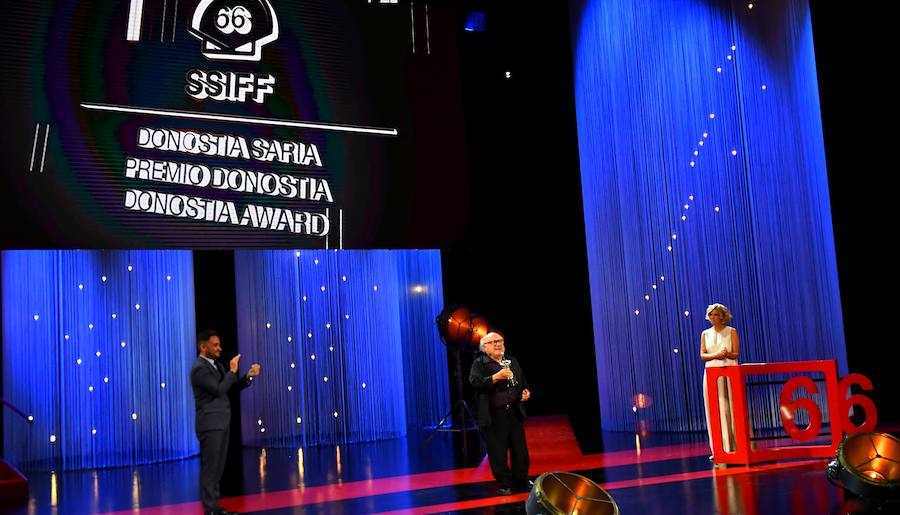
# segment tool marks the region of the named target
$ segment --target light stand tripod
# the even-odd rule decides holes
[[[464,398],[463,393],[463,381],[460,352],[462,351],[456,346],[448,345],[442,334],[441,339],[445,345],[452,350],[455,361],[455,377],[457,384],[458,399],[418,449],[420,453],[430,442],[435,437],[438,432],[462,432],[463,450],[463,456],[468,458],[467,432],[473,429],[477,431],[477,419],[473,412]],[[455,423],[446,428],[444,426],[455,412],[458,412],[458,417],[454,415],[454,420],[459,423],[457,428]],[[481,434],[477,432],[480,445],[484,447]]]

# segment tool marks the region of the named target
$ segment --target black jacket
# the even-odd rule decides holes
[[[492,381],[493,370],[487,366],[494,360],[484,353],[478,353],[473,360],[469,380],[476,392],[476,407],[478,415],[478,426],[483,427],[491,425],[491,416],[490,395],[499,384]],[[506,355],[505,359],[511,360],[510,367],[517,382],[517,399],[521,399],[522,391],[528,388],[527,380],[516,358]],[[526,410],[523,402],[515,402],[522,420],[526,419]]]
[[[220,380],[220,375],[203,357],[199,356],[191,370],[191,381],[195,402],[196,413],[195,420],[195,429],[197,433],[214,430],[223,430],[227,428],[231,420],[230,401],[228,396],[229,392],[236,384],[240,390],[250,385],[250,378],[245,375],[240,379],[233,373],[222,368],[224,375]]]

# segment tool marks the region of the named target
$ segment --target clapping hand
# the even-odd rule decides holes
[[[251,365],[250,369],[247,374],[247,376],[252,378],[258,376],[260,372],[260,365],[257,363],[255,363]]]

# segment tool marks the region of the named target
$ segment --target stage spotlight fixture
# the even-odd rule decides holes
[[[525,510],[528,515],[619,515],[619,510],[617,505],[610,495],[598,485],[585,477],[569,472],[547,472],[537,478],[527,500]]]
[[[490,331],[490,326],[485,317],[472,313],[467,307],[456,305],[449,305],[443,309],[436,319],[437,326],[442,340],[449,348],[474,352],[478,350],[480,339]]]
[[[827,474],[830,481],[865,500],[877,503],[887,503],[900,508],[900,440],[887,433],[861,432],[846,437],[839,446],[835,458],[827,467]]]
[[[485,32],[485,24],[486,18],[485,13],[476,11],[471,11],[468,15],[466,20],[465,27],[465,31],[472,32]]]

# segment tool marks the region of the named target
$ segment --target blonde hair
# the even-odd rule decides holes
[[[709,316],[711,312],[715,310],[720,312],[723,318],[723,323],[728,324],[733,318],[731,313],[726,306],[720,303],[713,303],[707,307],[705,319],[710,320]]]

